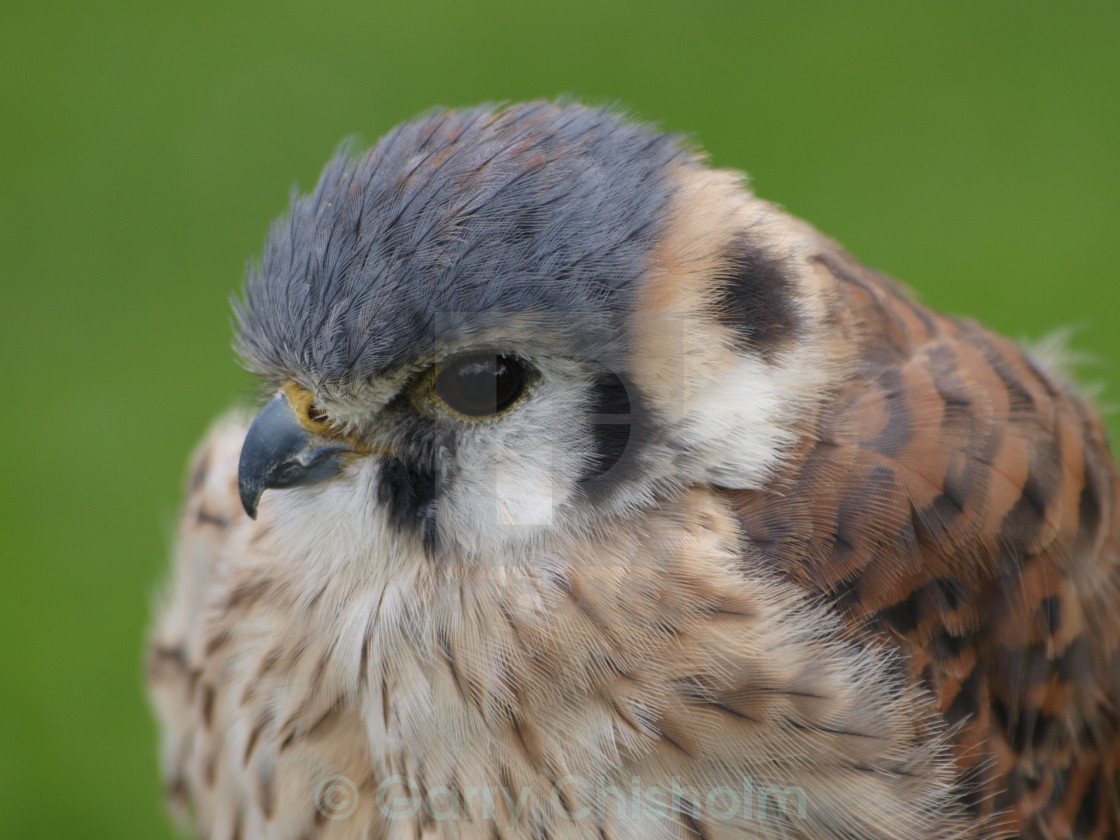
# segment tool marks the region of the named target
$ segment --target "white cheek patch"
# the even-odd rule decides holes
[[[688,373],[692,382],[683,401],[681,423],[677,428],[678,439],[697,456],[704,473],[702,477],[722,486],[745,489],[761,487],[796,438],[796,428],[801,413],[797,393],[804,393],[807,383],[800,383],[798,374],[756,359],[736,356],[730,365],[703,365]]]
[[[833,368],[813,342],[806,340],[793,348],[764,359],[737,348],[730,330],[700,315],[652,315],[658,328],[646,330],[658,335],[656,351],[636,360],[639,378],[656,386],[650,401],[667,427],[672,444],[690,455],[684,468],[689,479],[736,489],[758,489],[766,484],[807,425],[828,388]]]
[[[477,556],[504,556],[503,548],[522,545],[561,525],[565,509],[570,505],[584,460],[583,450],[588,446],[582,420],[586,373],[564,360],[541,360],[541,377],[531,393],[505,417],[465,430],[458,440],[453,477],[439,499],[440,534],[450,544],[457,544]]]
[[[533,452],[510,449],[494,452],[492,443],[480,452],[461,453],[452,487],[440,500],[439,506],[442,534],[453,542],[468,546],[476,552],[491,551],[503,544],[519,543],[556,523],[559,507],[569,498],[570,490],[558,478],[557,469],[562,461],[549,445]]]
[[[556,505],[567,495],[558,490],[554,472],[548,469],[531,472],[525,470],[519,465],[501,465],[495,474],[494,485],[497,521],[517,526],[548,526],[553,524],[556,518]]]

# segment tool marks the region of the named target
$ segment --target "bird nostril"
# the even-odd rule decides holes
[[[313,433],[323,435],[328,434],[332,425],[329,414],[315,399],[313,394],[308,390],[294,383],[289,382],[283,385],[280,390],[285,394],[289,405],[297,420],[304,429]]]

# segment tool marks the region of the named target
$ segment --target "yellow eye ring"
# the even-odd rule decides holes
[[[418,410],[430,414],[433,407],[458,419],[474,422],[486,421],[506,414],[522,400],[536,372],[527,363],[515,356],[483,350],[455,355],[424,371],[409,390],[410,399]]]

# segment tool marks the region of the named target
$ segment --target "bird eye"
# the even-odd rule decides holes
[[[491,417],[502,413],[511,407],[523,393],[528,380],[528,371],[525,363],[514,357],[486,352],[476,352],[453,357],[440,368],[434,379],[434,392],[451,410],[473,418]]]

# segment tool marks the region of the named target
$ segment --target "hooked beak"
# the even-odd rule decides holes
[[[281,391],[262,409],[249,428],[241,450],[238,471],[239,494],[244,508],[250,518],[256,519],[259,500],[266,489],[285,488],[316,483],[332,477],[342,469],[342,455],[353,450],[349,446],[320,436],[301,425],[285,392]]]

